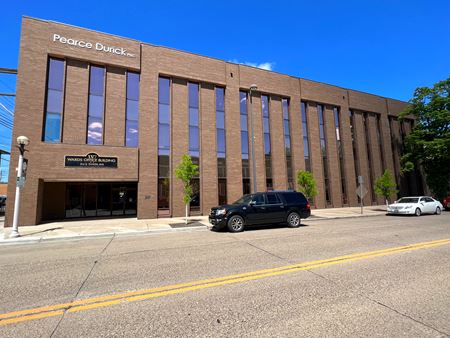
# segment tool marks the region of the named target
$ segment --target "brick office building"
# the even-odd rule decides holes
[[[421,180],[415,177],[401,178],[399,174],[402,139],[411,128],[412,121],[399,122],[397,116],[407,106],[404,102],[158,46],[58,23],[24,17],[22,28],[13,139],[22,134],[30,138],[27,179],[22,196],[20,223],[24,225],[36,224],[46,220],[83,217],[136,215],[140,218],[183,215],[182,184],[175,178],[174,171],[183,154],[189,153],[200,166],[200,176],[194,181],[197,193],[192,206],[194,212],[207,214],[212,206],[239,198],[243,193],[250,192],[252,181],[250,122],[253,114],[257,187],[259,191],[294,187],[296,171],[306,169],[312,171],[317,180],[319,193],[315,201],[317,208],[359,205],[356,191],[358,174],[364,177],[368,191],[364,204],[382,204],[383,200],[375,196],[371,183],[387,168],[394,172],[402,194],[415,194],[423,190]],[[15,169],[19,151],[13,150],[11,157],[6,225],[11,225],[15,186]],[[258,88],[249,92],[250,86],[255,83]]]

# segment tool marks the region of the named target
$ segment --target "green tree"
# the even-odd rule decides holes
[[[428,186],[439,199],[442,199],[447,192],[450,181],[450,173],[448,169],[450,168],[450,76],[448,79],[438,82],[432,87],[420,87],[415,90],[414,96],[410,101],[410,105],[405,111],[401,113],[400,118],[403,119],[410,115],[416,118],[414,127],[409,135],[405,138],[405,152],[402,158],[402,172],[408,172],[418,167],[423,169]]]
[[[186,225],[188,222],[188,215],[189,205],[193,195],[192,180],[194,177],[198,176],[199,172],[199,167],[193,163],[191,157],[185,153],[182,158],[175,171],[175,176],[182,181],[184,189],[183,190],[183,201],[185,205],[186,214],[185,221]]]
[[[376,179],[374,186],[375,193],[379,196],[384,197],[387,205],[390,198],[390,197],[398,192],[396,184],[394,178],[392,174],[389,170],[385,170],[383,174],[383,175]]]
[[[297,185],[300,192],[302,192],[309,201],[313,201],[315,197],[316,197],[318,193],[317,189],[317,185],[313,175],[312,172],[299,170],[297,173]]]

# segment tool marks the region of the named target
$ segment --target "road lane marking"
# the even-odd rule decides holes
[[[87,310],[115,305],[126,302],[132,302],[192,291],[264,278],[282,275],[295,272],[323,267],[371,258],[395,254],[397,253],[418,250],[448,244],[450,244],[450,238],[438,240],[379,250],[368,252],[351,254],[327,259],[284,266],[254,271],[238,274],[215,278],[206,279],[190,282],[148,289],[140,290],[84,299],[72,302],[23,310],[0,314],[0,326],[44,318],[61,315],[65,312],[78,312]]]

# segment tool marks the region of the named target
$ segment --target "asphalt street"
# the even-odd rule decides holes
[[[323,337],[450,337],[450,211],[442,214],[417,217],[393,217],[385,216],[305,222],[302,227],[295,229],[278,226],[255,229],[236,234],[225,232],[198,231],[50,242],[0,247],[0,337],[7,337]]]

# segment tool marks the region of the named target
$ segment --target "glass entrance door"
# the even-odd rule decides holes
[[[66,203],[65,218],[99,217],[110,216],[132,216],[137,214],[137,183],[105,183],[66,183]]]

